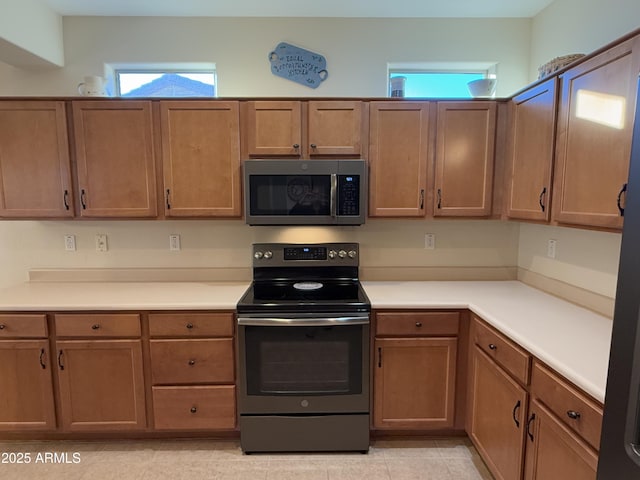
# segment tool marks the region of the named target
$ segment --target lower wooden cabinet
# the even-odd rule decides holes
[[[420,430],[449,429],[454,428],[456,397],[457,359],[459,312],[386,312],[377,314],[375,347],[373,424],[375,429],[398,430]]]
[[[68,431],[119,431],[138,430],[146,428],[145,396],[141,339],[117,339],[115,340],[65,340],[56,342],[58,375],[60,391],[61,426]]]
[[[521,478],[524,449],[524,436],[528,395],[526,390],[516,382],[479,347],[474,346],[471,387],[472,392],[470,430],[468,434],[492,473],[496,479],[511,480]]]
[[[190,431],[195,430],[232,430],[236,427],[234,350],[233,343],[234,317],[232,312],[212,312],[192,313],[176,312],[172,313],[153,313],[149,315],[149,330],[152,336],[149,341],[153,410],[153,429],[158,430]]]
[[[546,408],[538,400],[532,400],[530,409],[529,418],[527,422],[527,435],[525,480],[595,480],[598,460],[597,453],[586,444],[580,437],[565,426]]]
[[[34,430],[43,431],[55,429],[56,425],[51,369],[52,364],[49,349],[48,340],[43,339],[37,340],[0,340],[0,431],[30,431]]]

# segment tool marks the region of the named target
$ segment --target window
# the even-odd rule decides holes
[[[217,93],[217,87],[215,66],[211,64],[156,64],[152,65],[139,64],[135,65],[108,65],[107,70],[107,77],[112,90],[116,96],[128,97],[215,97]]]
[[[394,89],[398,88],[398,81],[391,80],[397,77],[404,77],[404,97],[451,98],[472,98],[467,85],[470,81],[492,77],[495,78],[495,65],[485,64],[465,65],[436,65],[430,66],[425,64],[419,65],[388,65],[389,96],[400,96]]]

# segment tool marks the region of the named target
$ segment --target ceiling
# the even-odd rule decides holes
[[[507,17],[534,17],[554,0],[272,0],[268,1],[262,0],[107,0],[39,0],[56,12],[64,16],[212,16],[235,17],[424,17]]]

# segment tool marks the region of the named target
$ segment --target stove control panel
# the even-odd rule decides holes
[[[359,245],[356,243],[329,243],[325,244],[253,244],[253,267],[266,266],[293,266],[303,264],[325,265],[337,264],[335,265],[358,266]]]

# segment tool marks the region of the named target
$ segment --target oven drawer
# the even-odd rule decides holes
[[[154,420],[156,430],[186,430],[209,429],[234,429],[236,425],[235,386],[231,385],[223,386],[191,386],[187,387],[173,386],[152,386]]]
[[[602,421],[602,409],[592,401],[569,385],[562,379],[546,368],[535,362],[532,374],[532,393],[537,397],[566,425],[578,433],[595,449],[599,450]]]
[[[55,320],[56,334],[60,337],[98,337],[102,338],[111,337],[138,337],[141,335],[140,318],[140,314],[55,314]]]
[[[167,340],[150,340],[151,363],[152,379],[153,384],[228,383],[234,383],[234,364],[233,341],[229,339],[203,339]]]
[[[46,314],[0,314],[0,338],[43,338],[47,337]]]
[[[531,355],[513,342],[488,326],[478,318],[474,316],[473,331],[473,341],[477,345],[490,357],[506,370],[517,380],[524,385],[528,385],[530,375]]]
[[[151,337],[174,337],[178,336],[191,337],[232,337],[234,333],[234,314],[231,312],[217,312],[213,313],[153,313],[149,314],[149,329]]]
[[[376,336],[454,336],[458,334],[460,312],[380,312],[376,314]]]

